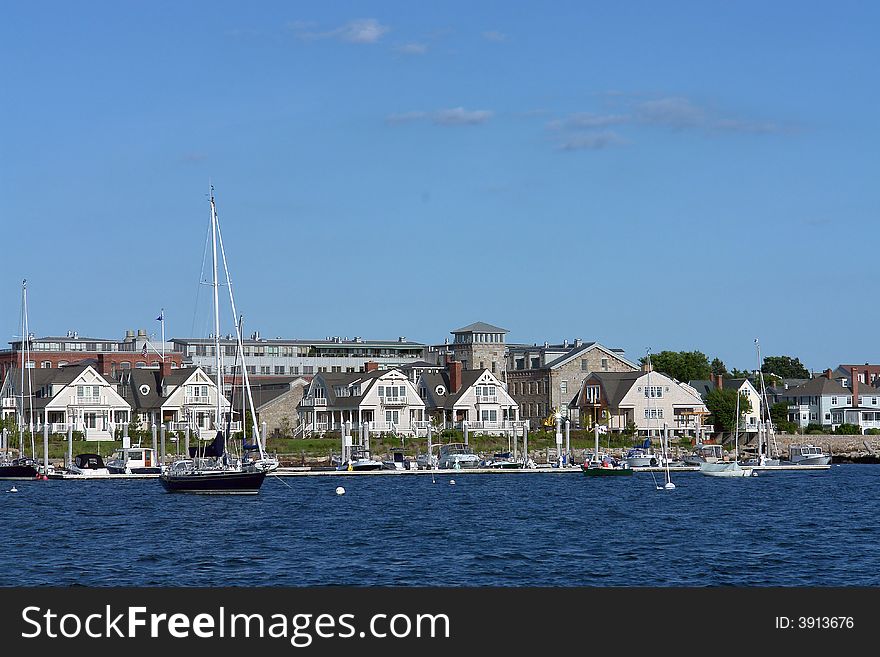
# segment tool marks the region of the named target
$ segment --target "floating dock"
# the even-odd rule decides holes
[[[535,468],[474,468],[438,470],[390,470],[384,469],[368,471],[355,471],[328,469],[312,469],[308,467],[280,467],[269,474],[282,477],[317,476],[371,476],[475,474],[559,474],[582,473],[580,466],[555,467],[539,466]],[[159,478],[159,474],[112,474],[87,476],[64,473],[54,473],[49,475],[49,480],[80,481],[151,479]],[[745,466],[761,472],[788,471],[822,471],[831,469],[832,465],[805,465],[784,464],[777,466]],[[658,466],[632,467],[634,473],[666,472],[666,468]],[[699,466],[669,466],[669,472],[699,472]]]

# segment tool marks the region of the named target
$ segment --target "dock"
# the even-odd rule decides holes
[[[474,468],[438,470],[391,470],[353,471],[329,469],[312,469],[308,467],[280,467],[269,474],[281,477],[349,476],[396,476],[419,475],[502,474],[561,474],[582,473],[580,466],[555,467],[539,466],[535,468]],[[49,475],[50,480],[79,481],[149,479],[159,479],[159,474],[114,474],[83,476],[64,473],[54,473]],[[831,469],[831,465],[808,465],[782,464],[777,466],[750,466],[753,470],[763,472],[786,471],[822,471]],[[633,473],[661,473],[666,471],[665,467],[658,466],[632,467]],[[699,466],[669,466],[669,472],[699,472]]]

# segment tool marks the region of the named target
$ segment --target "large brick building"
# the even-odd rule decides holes
[[[108,374],[114,374],[118,371],[137,368],[158,368],[162,360],[162,343],[151,339],[142,328],[137,331],[128,330],[124,339],[82,337],[76,332],[68,332],[66,336],[30,337],[26,345],[21,339],[10,342],[11,349],[0,350],[0,379],[10,370],[21,366],[23,351],[27,354],[27,367],[35,369],[48,369],[88,361],[101,361],[102,374],[106,365]],[[182,367],[182,354],[173,352],[170,344],[165,344],[165,361],[175,368]]]

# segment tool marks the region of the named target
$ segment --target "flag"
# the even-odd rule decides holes
[[[163,321],[164,319],[164,310],[162,310],[159,315],[160,316],[156,317],[156,321]]]
[[[147,344],[145,343],[143,347],[142,354],[142,355],[145,359],[147,356]]]

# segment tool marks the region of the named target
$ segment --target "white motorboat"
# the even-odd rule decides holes
[[[475,468],[480,467],[480,458],[473,452],[469,446],[463,443],[450,443],[445,445],[440,446],[438,462],[439,469],[452,469]]]
[[[104,463],[101,455],[90,453],[76,455],[73,463],[68,465],[66,474],[84,478],[95,477],[103,477],[107,476],[111,473]]]
[[[105,465],[111,474],[161,474],[161,467],[152,448],[133,446],[135,447],[117,449]]]
[[[653,467],[659,465],[659,460],[650,447],[650,440],[648,439],[640,446],[631,448],[626,452],[625,461],[629,467]]]
[[[789,460],[792,464],[799,465],[827,465],[831,463],[832,458],[830,454],[825,454],[820,447],[809,444],[792,444],[789,448]]]
[[[715,463],[723,460],[723,449],[721,445],[717,444],[698,444],[695,450],[688,456],[684,457],[683,462],[685,465],[700,466],[704,463]]]

